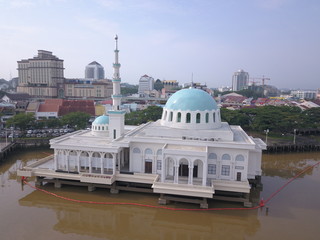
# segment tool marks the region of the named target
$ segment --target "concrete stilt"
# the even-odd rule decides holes
[[[88,191],[91,192],[95,191],[96,187],[92,185],[88,185]]]
[[[208,209],[208,205],[207,200],[206,198],[203,198],[203,202],[201,203],[200,204],[200,208],[203,209]]]
[[[40,177],[36,177],[35,185],[38,186],[42,186],[43,184]]]
[[[119,189],[116,188],[116,183],[113,183],[111,188],[110,189],[110,193],[113,194],[118,194],[119,193]]]
[[[119,192],[119,190],[115,188],[110,188],[110,193],[113,194],[118,194]]]
[[[62,186],[61,182],[58,180],[57,179],[54,183],[54,187],[57,188],[61,188]]]

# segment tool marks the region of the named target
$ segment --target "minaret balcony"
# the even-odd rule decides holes
[[[111,82],[121,82],[121,78],[115,78],[111,80],[113,81]]]
[[[116,95],[112,95],[112,98],[122,98],[122,95],[120,94]]]
[[[113,67],[118,67],[118,68],[122,65],[119,63],[115,63],[114,62]]]

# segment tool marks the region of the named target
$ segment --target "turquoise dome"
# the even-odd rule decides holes
[[[93,124],[109,124],[109,116],[103,115],[98,117],[94,120]]]
[[[165,106],[166,109],[170,110],[191,111],[206,111],[206,110],[210,111],[218,109],[217,105],[215,101],[212,96],[211,96],[206,92],[202,90],[193,88],[188,88],[190,89],[183,89],[178,91],[171,96],[168,100]]]

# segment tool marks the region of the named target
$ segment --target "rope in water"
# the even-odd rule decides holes
[[[268,203],[287,186],[293,181],[300,176],[309,170],[312,169],[320,164],[320,162],[317,163],[306,168],[290,179],[283,185],[269,196],[264,202],[263,198],[258,205],[253,207],[233,208],[209,208],[205,209],[185,208],[176,208],[164,206],[143,204],[130,202],[100,202],[81,200],[74,199],[62,196],[45,190],[32,185],[28,182],[26,177],[21,177],[22,182],[27,185],[34,189],[53,196],[64,200],[79,203],[93,204],[106,205],[129,205],[143,207],[162,209],[176,211],[210,211],[233,210],[249,210],[258,209],[263,207]]]

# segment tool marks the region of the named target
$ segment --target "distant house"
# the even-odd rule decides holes
[[[221,96],[221,106],[224,107],[228,107],[239,108],[243,106],[244,105],[248,105],[248,101],[246,101],[248,98],[239,94],[235,93],[231,93],[229,94],[228,94]],[[250,104],[250,101],[249,102]]]
[[[95,116],[95,110],[94,101],[92,100],[74,100],[54,99],[46,99],[44,103],[39,104],[38,108],[35,111],[35,115],[37,119],[51,118],[55,118],[66,115],[67,114],[73,112],[82,112],[90,114],[91,116]]]
[[[26,93],[4,93],[6,94],[2,97],[2,101],[9,103],[17,104],[19,102],[25,102],[29,101],[30,97],[30,95]]]

